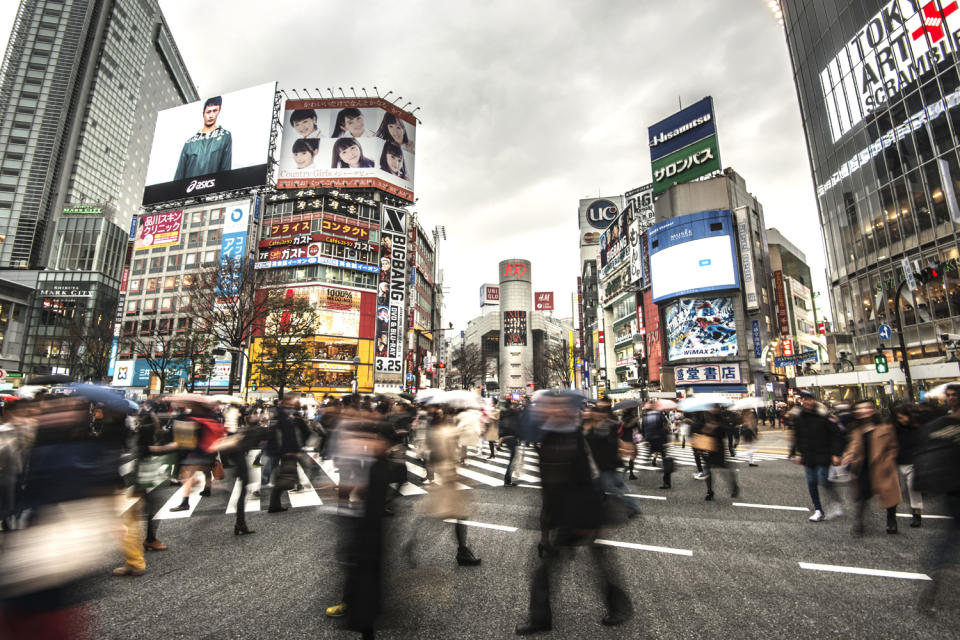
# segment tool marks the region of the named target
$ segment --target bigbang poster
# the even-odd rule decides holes
[[[738,355],[738,350],[733,301],[729,296],[718,298],[682,298],[667,306],[665,312],[665,320],[668,339],[668,358],[672,361],[688,358],[713,358]]]

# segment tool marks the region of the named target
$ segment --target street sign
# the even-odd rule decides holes
[[[908,258],[904,257],[901,262],[901,267],[904,273],[908,288],[912,291],[916,290],[917,284],[913,269],[912,269]]]
[[[881,340],[890,340],[892,333],[891,327],[887,324],[883,323],[878,328],[878,335]]]
[[[7,376],[7,374],[5,370],[1,369],[0,370],[0,379],[8,377]]]

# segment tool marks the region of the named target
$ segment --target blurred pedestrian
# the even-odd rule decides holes
[[[310,430],[298,412],[300,395],[296,393],[286,393],[277,408],[276,417],[267,439],[272,444],[276,467],[273,474],[268,513],[281,513],[289,508],[282,506],[281,497],[284,492],[295,488],[299,482],[298,462]]]
[[[921,526],[923,503],[921,492],[914,487],[914,457],[919,444],[922,433],[916,421],[911,406],[899,403],[892,406],[891,413],[896,434],[898,451],[896,461],[900,477],[906,486],[912,512],[910,527],[916,528]]]
[[[643,439],[648,443],[649,451],[652,457],[652,464],[657,455],[661,457],[663,471],[661,489],[671,489],[671,477],[674,467],[674,460],[667,455],[666,447],[669,431],[668,421],[664,412],[651,407],[644,411],[641,423]]]
[[[703,414],[703,422],[698,439],[700,444],[694,445],[702,452],[704,457],[707,491],[705,500],[711,502],[714,498],[713,483],[715,469],[723,469],[731,492],[731,498],[737,498],[739,494],[739,487],[734,470],[727,465],[725,458],[725,443],[727,439],[727,432],[731,423],[730,419],[719,405],[714,405],[711,409]]]
[[[583,433],[599,475],[600,486],[605,493],[614,497],[626,506],[632,518],[641,514],[640,500],[626,495],[627,487],[622,476],[617,470],[619,463],[618,431],[619,423],[611,413],[609,403],[598,404],[584,412]]]
[[[791,460],[804,466],[808,489],[815,510],[809,521],[818,522],[843,515],[842,502],[829,478],[830,465],[840,465],[843,448],[843,438],[837,423],[830,419],[825,407],[817,402],[812,393],[805,390],[800,392],[801,405],[794,410],[789,420],[793,433],[790,455]],[[821,485],[830,497],[834,505],[827,516],[821,502],[819,490]]]
[[[512,478],[514,463],[516,458],[518,442],[518,412],[509,399],[507,399],[500,411],[498,437],[498,445],[507,447],[509,453],[509,457],[504,476],[504,486],[509,487],[515,487],[518,483],[514,482]]]
[[[217,458],[214,448],[215,443],[225,435],[225,429],[217,414],[215,405],[211,402],[200,400],[196,398],[180,399],[173,397],[170,403],[182,406],[186,412],[174,423],[174,437],[178,446],[184,453],[181,462],[182,503],[170,509],[171,512],[188,511],[190,507],[189,499],[198,473],[202,474],[205,481],[204,488],[199,495],[206,497],[211,496],[213,480],[212,472]]]
[[[740,438],[747,445],[747,450],[748,466],[753,467],[759,466],[754,462],[754,456],[757,446],[759,435],[758,419],[755,411],[751,409],[746,409],[740,412],[739,421]]]
[[[880,418],[872,401],[862,400],[854,405],[855,424],[843,457],[843,464],[850,464],[856,479],[854,486],[856,501],[855,521],[853,530],[854,536],[862,536],[864,532],[864,515],[867,502],[872,496],[876,496],[880,504],[886,511],[886,530],[888,534],[897,534],[896,508],[901,500],[899,480],[896,464],[897,452],[897,440],[894,428]]]

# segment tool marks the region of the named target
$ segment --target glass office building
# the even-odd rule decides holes
[[[894,295],[904,276],[904,259],[911,270],[958,258],[960,171],[957,140],[960,135],[960,70],[958,66],[960,12],[941,12],[942,3],[905,0],[780,0],[810,158],[825,249],[835,331],[852,337],[853,360],[859,364],[871,363],[879,341],[878,326],[884,323],[894,326]],[[945,334],[960,334],[960,279],[953,262],[942,278],[929,283],[902,298],[904,335],[910,359],[930,363],[951,354],[952,345],[939,337]]]

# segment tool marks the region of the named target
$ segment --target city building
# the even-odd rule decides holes
[[[748,191],[742,177],[729,167],[720,176],[669,186],[658,198],[655,205],[657,223],[648,230],[648,253],[651,301],[657,308],[663,358],[660,386],[663,391],[677,391],[686,394],[708,391],[733,395],[746,394],[767,397],[766,385],[780,375],[769,367],[764,350],[776,332],[773,322],[776,317],[770,286],[772,279],[762,204]]]
[[[438,227],[428,233],[414,216],[409,233],[409,249],[410,273],[408,302],[409,308],[408,316],[412,318],[409,344],[414,345],[407,353],[407,383],[413,389],[440,387],[440,370],[438,366],[442,361],[442,345],[444,330],[442,323],[442,275],[437,266],[437,251],[441,238],[445,239],[445,229]]]
[[[829,379],[803,381],[828,388],[836,397],[885,397],[893,386],[896,397],[906,397],[905,378],[893,348],[900,336],[884,341],[877,335],[881,325],[897,326],[895,297],[906,270],[918,271],[932,263],[949,263],[944,275],[901,296],[902,334],[917,386],[923,388],[960,376],[956,363],[937,362],[947,354],[940,336],[960,333],[960,275],[957,271],[960,173],[958,126],[960,122],[960,79],[955,34],[960,28],[960,14],[941,5],[894,0],[845,0],[827,3],[804,0],[780,0],[785,30],[809,155],[825,249],[834,329],[853,338],[850,359],[857,369]],[[873,360],[879,346],[892,365],[884,375],[874,371]]]
[[[156,0],[72,0],[24,0],[20,5],[0,72],[0,269],[43,269],[52,250],[51,233],[63,211],[75,206],[111,204],[116,210],[114,220],[124,229],[138,209],[146,175],[148,156],[157,110],[197,99],[196,92]]]
[[[804,254],[775,228],[768,228],[767,232],[768,248],[773,279],[774,295],[777,304],[778,316],[777,324],[780,331],[780,343],[775,347],[776,355],[797,358],[796,364],[784,367],[795,371],[788,371],[787,376],[794,379],[796,371],[821,370],[820,365],[829,362],[825,339],[819,328],[822,317],[818,315],[816,305],[818,296],[813,287],[810,270]]]

